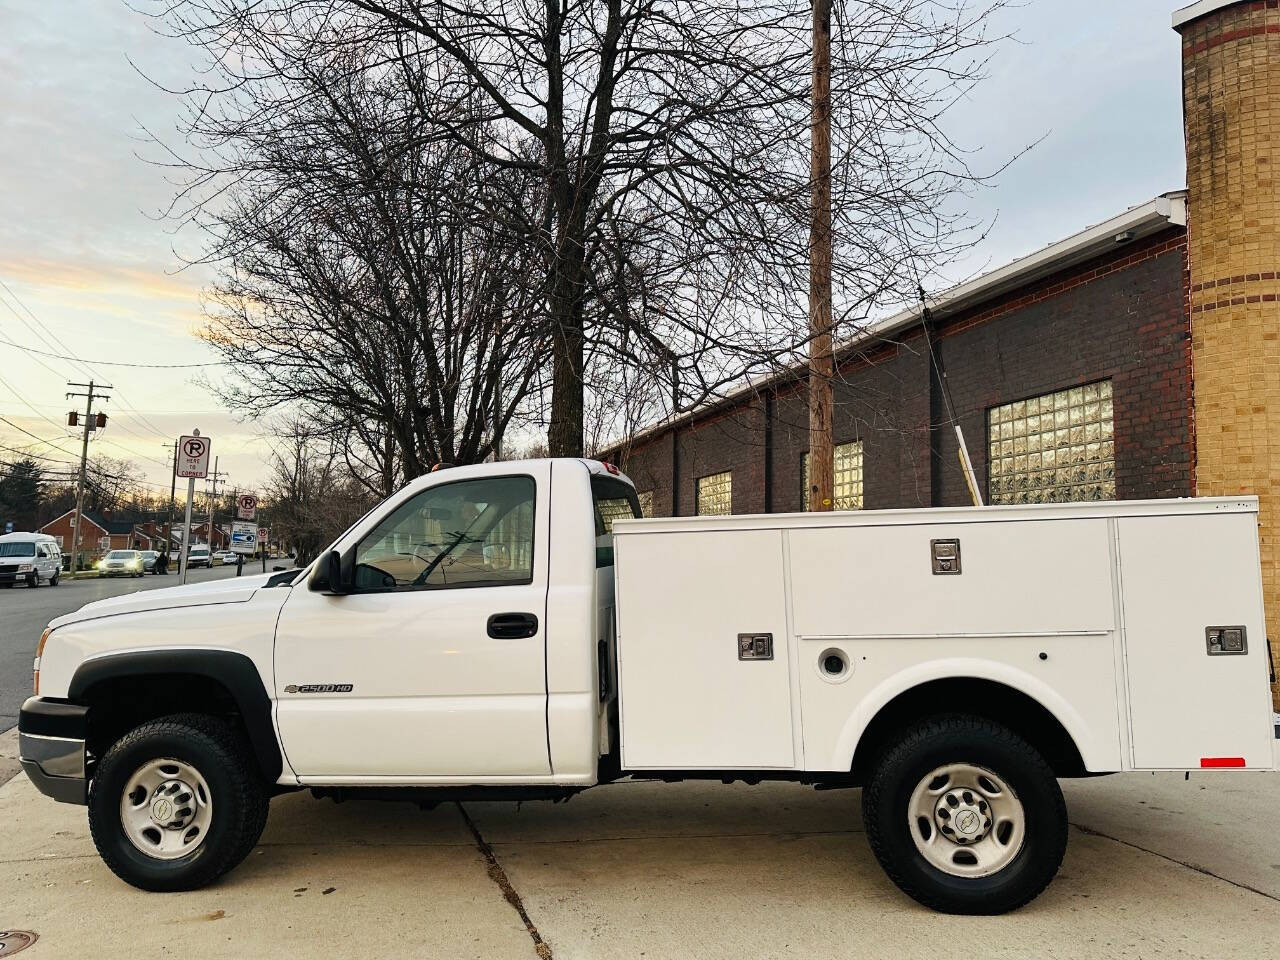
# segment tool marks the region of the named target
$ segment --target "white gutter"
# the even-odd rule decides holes
[[[1175,11],[1172,16],[1172,28],[1178,30],[1184,25],[1194,20],[1226,7],[1233,6],[1246,0],[1199,0],[1197,2]]]
[[[933,318],[943,317],[974,306],[1174,226],[1186,228],[1186,194],[1184,190],[1167,193],[994,270],[926,299]],[[836,346],[837,356],[921,322],[919,308],[909,308],[870,324],[853,337]],[[780,376],[774,374],[748,383],[717,400],[652,425],[631,436],[632,444],[651,434],[691,420],[753,392]],[[805,369],[801,363],[791,368],[798,373]],[[611,449],[628,441],[624,438],[606,449]]]

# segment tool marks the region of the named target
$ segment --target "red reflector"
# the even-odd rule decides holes
[[[615,465],[609,462],[603,462],[603,465],[607,472],[613,475],[619,475],[620,473],[619,468]]]
[[[1203,768],[1245,767],[1245,759],[1242,757],[1202,757],[1199,765]]]

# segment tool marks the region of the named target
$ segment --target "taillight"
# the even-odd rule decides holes
[[[607,472],[615,476],[620,475],[620,471],[618,467],[612,463],[606,461],[602,464]]]
[[[37,648],[33,664],[33,691],[34,695],[39,695],[40,666],[42,655],[48,638],[51,632],[52,627],[47,627],[43,632]]]

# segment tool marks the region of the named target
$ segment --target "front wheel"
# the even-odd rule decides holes
[[[106,752],[90,785],[89,824],[95,844],[106,865],[125,882],[148,891],[178,891],[200,888],[238,865],[255,845],[265,825],[269,800],[248,746],[238,732],[216,718],[203,715],[177,715],[150,722],[133,729]]]
[[[1050,883],[1062,860],[1067,842],[1066,805],[1053,772],[1039,752],[1007,727],[973,716],[944,716],[930,719],[905,732],[881,757],[863,794],[863,813],[869,844],[887,875],[905,893],[931,909],[957,914],[997,914],[1014,910],[1037,896]]]

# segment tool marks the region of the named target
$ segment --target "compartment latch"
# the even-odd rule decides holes
[[[1239,655],[1248,653],[1246,627],[1242,625],[1235,626],[1211,626],[1205,628],[1207,654],[1211,656],[1224,655]]]
[[[737,635],[738,651],[738,657],[739,661],[754,660],[773,660],[773,638],[771,633],[741,633]]]
[[[960,543],[959,539],[934,539],[930,541],[931,547],[932,569],[933,574],[938,575],[961,574],[961,562]]]

